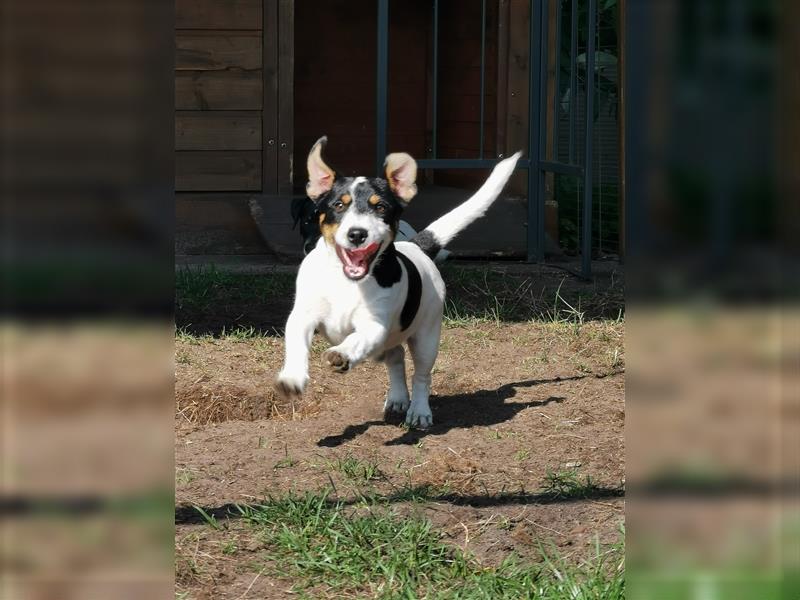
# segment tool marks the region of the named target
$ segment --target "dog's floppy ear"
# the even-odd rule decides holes
[[[327,136],[322,136],[313,146],[308,156],[307,163],[308,174],[309,180],[306,187],[307,194],[312,200],[316,200],[321,195],[331,190],[335,177],[335,172],[326,164],[322,158],[322,149],[327,142]]]
[[[410,201],[417,193],[417,187],[415,183],[417,172],[417,165],[415,160],[407,153],[392,153],[387,156],[384,163],[387,182],[394,193],[406,203]]]
[[[304,197],[300,198],[293,198],[291,205],[291,214],[293,221],[293,230],[297,225],[303,215],[304,208],[306,203],[311,201],[307,198]]]

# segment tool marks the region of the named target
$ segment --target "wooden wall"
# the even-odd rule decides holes
[[[250,217],[248,201],[252,193],[260,193],[263,187],[264,143],[262,116],[264,105],[264,0],[176,0],[175,123],[176,253],[262,253],[267,251]]]

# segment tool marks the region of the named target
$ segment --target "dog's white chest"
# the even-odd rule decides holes
[[[362,298],[355,285],[348,281],[339,281],[337,277],[326,278],[326,284],[322,292],[323,296],[324,309],[319,330],[332,344],[339,344],[354,331],[354,315],[362,303]]]
[[[320,331],[332,344],[339,344],[349,335],[354,331],[352,315],[352,310],[340,310],[332,309],[324,319],[321,324]]]

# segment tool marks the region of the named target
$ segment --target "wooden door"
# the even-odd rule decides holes
[[[251,215],[250,204],[254,198],[291,193],[293,124],[292,82],[294,0],[176,0],[175,128],[176,252],[180,254],[261,254],[269,251]]]

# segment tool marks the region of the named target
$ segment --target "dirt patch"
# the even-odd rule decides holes
[[[210,559],[218,545],[229,543],[231,537],[192,522],[195,504],[222,518],[234,504],[251,503],[284,493],[331,489],[333,497],[350,502],[367,493],[399,511],[428,517],[449,541],[489,564],[496,564],[512,553],[534,560],[542,546],[556,548],[565,557],[578,560],[594,549],[595,539],[606,545],[618,541],[625,500],[620,496],[624,478],[624,367],[623,324],[596,320],[588,323],[484,323],[444,329],[440,356],[433,373],[432,407],[435,425],[427,431],[410,430],[382,421],[382,404],[387,382],[384,365],[367,363],[344,375],[331,373],[320,364],[325,342],[316,342],[311,353],[311,381],[305,397],[295,406],[276,401],[270,383],[282,364],[282,338],[213,339],[177,342],[176,495],[179,537],[202,532],[197,551],[203,572],[215,577],[184,577],[182,587],[199,593],[192,597],[235,597],[243,593],[259,570],[241,554]],[[549,474],[570,471],[593,486],[587,498],[556,498],[541,494]],[[262,574],[251,589],[274,598],[286,593],[290,585]],[[223,521],[235,538],[251,536],[234,521]]]

